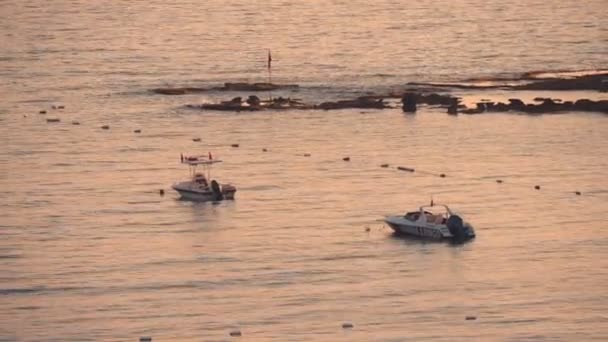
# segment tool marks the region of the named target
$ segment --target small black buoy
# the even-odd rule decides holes
[[[165,192],[164,189],[160,189],[159,192],[160,196],[164,196]]]
[[[52,109],[57,109],[57,106],[56,105],[52,105]]]
[[[56,107],[58,108],[56,109],[62,109],[66,108],[62,105],[60,105]]]
[[[58,118],[48,118],[46,119],[47,123],[53,123],[60,122],[60,119]]]
[[[310,153],[306,153],[302,156],[306,157],[310,157],[312,155]]]
[[[111,127],[108,125],[104,125],[100,127],[103,128],[101,129],[107,130]]]
[[[39,114],[45,114],[48,112],[45,110],[41,110],[40,109]]]
[[[343,323],[342,324],[342,328],[345,329],[350,329],[354,327],[353,323],[347,322]]]
[[[497,178],[496,183],[500,183],[498,184],[503,183],[503,181],[499,179],[498,180]]]
[[[80,122],[76,121],[72,121],[72,125],[80,125]]]
[[[389,166],[389,164],[381,164],[380,167],[384,168],[388,168]]]
[[[539,185],[535,185],[535,187],[534,187],[536,190],[540,190],[541,187]]]
[[[152,341],[152,337],[146,336],[142,337],[140,337],[139,341],[142,342],[150,342]]]
[[[576,191],[575,194],[579,196],[581,195],[581,192],[580,191]]]
[[[201,140],[201,138],[193,138],[192,141],[196,142],[200,142]]]
[[[141,133],[141,129],[137,129],[133,131],[135,132],[133,133]]]
[[[443,174],[438,175],[442,178],[445,178],[446,176],[446,175],[442,173]]]
[[[365,227],[365,231],[368,232],[370,232],[371,228],[369,227]]]
[[[239,144],[232,144],[231,147],[236,148],[240,147],[239,146]]]
[[[23,115],[24,118],[28,117],[26,116],[28,115]]]
[[[263,152],[267,152],[268,150],[265,148],[262,149]]]
[[[345,157],[344,156],[343,161],[350,161],[350,157]]]
[[[229,335],[235,337],[243,336],[242,335],[242,334],[240,330],[232,330],[234,331],[230,331]]]
[[[475,316],[466,316],[465,319],[468,320],[475,320],[478,318]]]

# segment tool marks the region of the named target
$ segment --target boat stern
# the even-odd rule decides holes
[[[235,194],[237,190],[233,185],[229,184],[222,184],[221,188],[224,199],[229,200],[234,200]]]

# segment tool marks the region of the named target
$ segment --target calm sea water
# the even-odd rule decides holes
[[[219,113],[185,110],[182,105],[248,94],[209,94],[172,97],[153,95],[146,90],[165,85],[217,85],[225,81],[265,81],[267,50],[273,51],[273,81],[299,83],[302,90],[284,95],[308,99],[343,98],[366,92],[378,92],[413,81],[446,81],[510,75],[530,70],[591,70],[608,66],[607,1],[393,1],[185,1],[58,1],[0,1],[0,125],[2,144],[0,155],[0,341],[137,341],[140,336],[152,336],[154,341],[543,341],[608,340],[608,183],[608,117],[599,114],[446,116],[441,109],[423,108],[415,115],[405,115],[399,110],[289,111],[278,113]],[[461,246],[397,238],[379,221],[385,214],[408,212],[431,199],[453,206],[476,227],[478,238]],[[208,153],[225,161],[212,174],[238,187],[237,199],[216,204],[179,201],[169,185],[188,176],[179,163],[179,153]],[[553,97],[601,97],[606,95],[554,93]],[[417,168],[414,174],[396,171],[398,165]],[[236,328],[244,335],[238,338],[228,336]],[[354,329],[342,329],[343,322],[353,322]],[[46,123],[47,118],[60,118],[60,123]],[[497,92],[481,96],[511,96]]]

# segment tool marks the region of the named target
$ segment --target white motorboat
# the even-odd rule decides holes
[[[425,206],[421,206],[418,211],[409,212],[404,215],[387,216],[384,220],[396,233],[401,234],[411,235],[424,238],[439,240],[446,239],[458,241],[464,241],[475,237],[475,232],[473,226],[465,221],[459,216],[453,213],[447,205],[441,204],[433,204],[431,201],[431,205]]]
[[[181,156],[181,162],[188,165],[191,179],[173,184],[172,188],[180,194],[182,199],[197,201],[210,201],[233,200],[237,188],[230,184],[221,184],[214,180],[209,181],[211,178],[211,166],[222,161],[212,159],[211,153],[207,156]],[[198,165],[204,167],[204,172],[197,172]]]

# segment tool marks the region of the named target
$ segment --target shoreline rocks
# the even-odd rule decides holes
[[[480,102],[476,104],[476,108],[465,108],[458,113],[469,114],[480,114],[486,112],[507,112],[511,111],[532,114],[546,114],[564,112],[598,112],[608,114],[608,100],[603,100],[595,101],[587,99],[580,99],[574,102],[570,101],[562,102],[556,99],[544,98],[541,104],[525,103],[519,99],[510,99],[508,104],[500,102]]]

